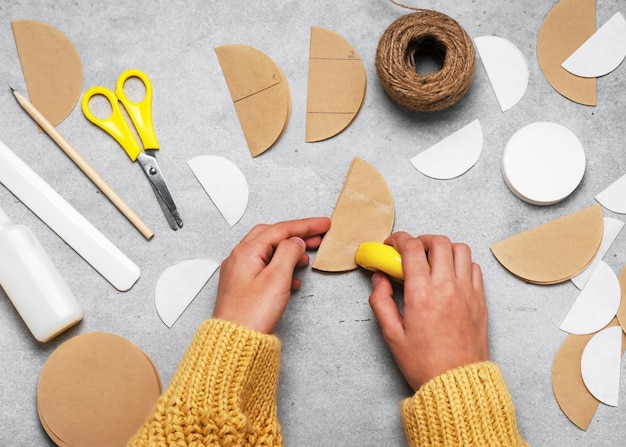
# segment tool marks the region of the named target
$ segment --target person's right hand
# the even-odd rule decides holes
[[[255,226],[232,251],[231,255],[222,262],[217,295],[213,317],[233,322],[264,333],[271,333],[281,318],[289,300],[291,290],[301,287],[301,280],[294,276],[294,269],[305,266],[309,260],[306,250],[319,248],[322,234],[326,232],[330,226],[330,219],[323,217],[281,222],[273,225],[260,224]]]
[[[372,276],[373,290],[369,299],[370,305],[381,328],[383,336],[401,372],[414,391],[436,376],[456,367],[472,363],[489,360],[488,345],[487,311],[483,287],[482,273],[478,264],[472,262],[470,249],[466,244],[453,243],[445,236],[426,235],[415,238],[404,232],[397,232],[385,241],[401,253],[404,273],[404,311],[402,316],[393,298],[393,291],[389,278],[379,271]]]

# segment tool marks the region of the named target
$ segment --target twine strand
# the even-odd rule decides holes
[[[424,9],[406,5],[402,3],[398,2],[394,0],[389,0],[389,1],[397,6],[410,10],[417,11],[421,11]]]
[[[418,11],[399,18],[391,24],[383,34],[377,48],[375,64],[380,81],[385,91],[395,103],[404,108],[421,112],[442,110],[458,102],[465,94],[471,85],[475,69],[475,51],[472,39],[455,20],[444,14],[430,10],[410,8]],[[440,70],[427,74],[418,74],[415,57],[423,54],[428,55],[442,66]],[[390,0],[394,4],[407,7],[394,1]]]

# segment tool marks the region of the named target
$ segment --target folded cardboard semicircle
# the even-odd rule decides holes
[[[217,46],[215,50],[251,154],[254,158],[266,151],[280,138],[287,126],[291,112],[291,94],[287,80],[279,66],[264,53],[250,46],[238,44]]]
[[[366,86],[366,72],[363,62],[358,53],[347,40],[335,32],[319,27],[312,27],[310,38],[309,67],[307,95],[306,126],[305,142],[315,142],[327,139],[341,132],[354,120],[364,101]]]
[[[526,231],[492,244],[490,248],[493,254],[504,267],[520,279],[537,284],[554,284],[566,281],[581,272],[593,259],[601,244],[604,227],[604,222],[601,206],[597,204]]]
[[[325,235],[315,257],[312,268],[320,271],[333,272],[343,272],[356,269],[355,255],[359,246],[363,242],[383,242],[390,234],[393,227],[394,217],[394,203],[389,187],[382,176],[373,166],[361,159],[355,158],[352,162],[331,218],[331,227]]]
[[[78,53],[69,39],[60,31],[45,23],[32,20],[11,21],[12,30],[29,96],[30,102],[55,126],[62,122],[71,112],[75,106],[80,96],[82,88],[82,66]]]

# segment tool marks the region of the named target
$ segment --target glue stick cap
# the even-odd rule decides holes
[[[11,222],[8,216],[0,206],[0,225],[3,225]]]

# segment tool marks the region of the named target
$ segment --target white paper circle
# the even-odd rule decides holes
[[[476,119],[470,123],[414,157],[410,160],[414,167],[425,175],[437,179],[449,179],[457,177],[469,170],[478,160],[482,151],[483,145],[483,134],[480,122]]]
[[[615,70],[622,62],[626,56],[626,45],[623,44],[626,39],[626,21],[621,13],[618,12],[612,17],[586,41],[570,56],[561,64],[564,69],[577,76],[590,78],[603,76]]]
[[[194,158],[186,162],[215,205],[231,227],[235,225],[242,217],[247,207],[249,194],[247,182],[244,175],[234,163],[222,157],[210,155],[203,155]]]
[[[561,201],[570,195],[580,183],[584,174],[586,163],[584,150],[578,138],[568,129],[560,124],[549,122],[537,122],[526,126],[519,130],[511,137],[504,150],[502,161],[502,174],[505,182],[511,191],[522,200],[535,205],[550,205]]]
[[[597,198],[595,199],[603,206],[611,211],[621,214],[626,214],[626,175],[624,175],[595,197]]]
[[[600,247],[596,255],[590,264],[580,273],[572,278],[571,281],[579,290],[583,289],[598,266],[611,246],[617,238],[619,234],[624,226],[624,222],[616,219],[604,217],[604,232]]]
[[[605,262],[600,261],[559,328],[571,334],[589,334],[598,331],[604,327],[615,317],[621,301],[621,290],[618,278],[610,267]]]
[[[622,351],[621,347],[622,341],[622,330],[620,326],[613,326],[604,329],[593,336],[586,345],[581,358],[581,372],[585,385],[589,391],[595,398],[604,403],[611,406],[617,406],[619,394],[621,362]]]
[[[482,36],[474,39],[478,51],[500,106],[503,112],[511,108],[519,102],[525,93],[528,85],[529,73],[527,62],[521,51],[511,42],[503,38],[495,36]]]
[[[158,279],[155,291],[155,303],[158,314],[162,320],[168,327],[172,327],[173,325],[195,298],[211,277],[219,267],[219,263],[211,259],[205,258],[200,258],[196,259],[185,259],[174,265],[167,268]]]

